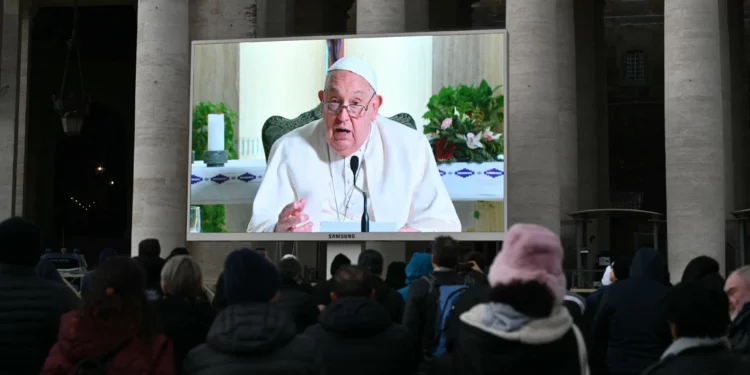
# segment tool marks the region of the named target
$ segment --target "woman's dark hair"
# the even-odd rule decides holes
[[[617,281],[625,280],[629,278],[630,269],[632,261],[632,257],[623,256],[625,257],[618,257],[612,266],[612,269],[614,272]]]
[[[555,299],[551,292],[545,285],[535,281],[530,282],[515,282],[505,285],[501,284],[496,286],[491,289],[489,297],[490,302],[503,303],[509,305],[519,312],[531,318],[542,318],[550,316],[555,306]]]
[[[388,286],[392,289],[397,290],[402,288],[406,286],[406,271],[405,273],[406,265],[404,262],[392,262],[388,267],[385,281]]]
[[[166,259],[167,261],[172,258],[176,256],[185,255],[190,255],[190,254],[186,248],[182,247],[178,247],[172,250],[172,251]]]
[[[691,281],[698,281],[710,274],[719,274],[720,270],[719,263],[714,259],[708,256],[699,256],[692,259],[687,265],[683,273],[681,280],[682,282]]]
[[[382,254],[375,250],[367,249],[360,254],[358,260],[358,266],[368,269],[372,274],[377,275],[382,275],[383,270],[383,266],[384,260]]]
[[[143,271],[132,259],[120,256],[108,258],[93,274],[90,286],[83,293],[82,297],[83,301],[81,311],[83,317],[101,320],[117,320],[136,325],[139,336],[149,336],[155,333],[155,320],[146,299],[146,280]]]
[[[440,236],[435,239],[432,248],[433,261],[437,266],[446,268],[455,269],[459,262],[460,256],[460,245],[456,240],[448,236]]]
[[[676,337],[702,338],[701,337],[717,338],[725,336],[730,322],[727,312],[729,308],[727,296],[719,285],[704,281],[686,281],[678,284],[668,293],[665,301],[666,315],[668,321],[676,326]]]
[[[346,256],[345,255],[340,253],[336,255],[332,261],[331,265],[331,269],[330,271],[332,276],[335,276],[339,268],[344,265],[349,265],[351,264],[351,260]]]

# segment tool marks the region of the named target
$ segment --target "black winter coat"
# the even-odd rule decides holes
[[[347,375],[355,373],[359,375],[413,375],[416,369],[416,358],[412,338],[405,327],[392,323],[390,315],[380,303],[372,299],[352,297],[334,302],[323,311],[318,324],[309,328],[305,333],[317,341],[322,351],[325,375]]]
[[[743,307],[741,311],[732,323],[729,332],[729,337],[732,348],[734,351],[746,354],[750,354],[750,303],[746,303]]]
[[[310,290],[293,281],[286,281],[281,284],[279,291],[279,296],[278,305],[292,316],[295,323],[297,333],[302,333],[308,327],[317,323],[318,318],[320,311]]]
[[[371,286],[375,292],[375,300],[381,303],[381,304],[388,312],[392,322],[401,324],[405,306],[405,301],[398,291],[391,289],[389,285],[378,276],[374,275],[369,280]]]
[[[202,375],[216,374],[229,375],[253,374],[272,375],[320,375],[319,357],[315,341],[311,337],[298,336],[291,316],[275,304],[263,303],[251,303],[228,306],[218,315],[208,334],[206,343],[194,348],[184,362],[185,374]]]
[[[484,326],[482,321],[488,304],[480,304],[461,316],[461,325],[457,344],[453,356],[453,374],[470,375],[512,374],[525,375],[582,375],[578,344],[572,319],[566,309],[561,307],[557,308],[549,318],[533,320],[517,330],[510,332],[497,331]],[[432,373],[447,373],[444,371],[437,371],[433,368]]]
[[[209,303],[205,301],[191,301],[181,298],[168,296],[155,302],[153,306],[158,317],[163,333],[173,342],[173,352],[175,363],[175,368],[178,374],[183,374],[182,364],[190,350],[201,344],[205,343],[207,335],[213,323],[216,313]]]
[[[592,335],[597,346],[607,348],[606,359],[607,366],[610,373],[628,373],[637,374],[658,361],[672,340],[665,314],[663,300],[671,287],[665,285],[666,267],[662,256],[655,249],[640,249],[633,259],[629,278],[612,284],[605,290],[592,325]]]
[[[713,346],[697,347],[685,350],[675,355],[668,356],[656,364],[645,370],[641,375],[731,375],[750,374],[750,358],[742,354],[730,352],[726,346],[718,345]]]
[[[79,300],[76,294],[65,284],[40,278],[36,273],[35,267],[8,265],[0,265],[0,373],[19,375],[38,375],[50,350],[57,340],[60,321],[62,315],[78,307]]]

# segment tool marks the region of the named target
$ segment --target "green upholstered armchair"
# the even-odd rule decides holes
[[[262,139],[266,161],[268,159],[271,148],[276,141],[285,134],[295,129],[314,121],[318,120],[322,118],[321,109],[321,104],[312,110],[303,113],[295,119],[289,119],[279,116],[273,116],[266,120],[262,128]],[[394,121],[416,130],[416,123],[412,116],[406,113],[401,113],[389,118]]]

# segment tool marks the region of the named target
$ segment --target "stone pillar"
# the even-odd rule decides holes
[[[507,20],[509,39],[509,115],[507,145],[508,191],[508,215],[510,223],[534,223],[542,225],[559,234],[560,228],[560,188],[558,172],[558,86],[557,63],[557,40],[552,36],[557,34],[557,7],[555,1],[537,0],[507,0]]]
[[[747,136],[748,117],[747,106],[748,100],[747,83],[747,61],[745,57],[745,30],[743,4],[743,0],[729,0],[728,5],[728,28],[731,77],[731,110],[733,146],[734,178],[734,206],[726,209],[731,211],[748,208],[747,183],[747,177],[744,165],[747,154],[743,140]]]
[[[0,46],[0,177],[0,220],[11,216],[20,215],[15,206],[16,196],[16,142],[18,126],[19,65],[19,61],[21,33],[21,0],[3,0],[2,24]]]
[[[24,0],[21,9],[20,32],[21,36],[20,47],[18,93],[18,102],[16,152],[15,169],[16,167],[15,180],[15,206],[14,211],[16,216],[26,216],[24,209],[25,169],[28,117],[28,104],[29,82],[28,78],[30,45],[31,40],[30,36],[32,15],[28,0]]]
[[[278,37],[290,36],[294,35],[295,24],[294,0],[257,0],[257,27],[254,29],[257,30],[257,36],[261,38]]]
[[[395,33],[406,32],[406,0],[358,0],[356,3],[356,26],[357,34]]]
[[[667,216],[669,250],[669,268],[673,282],[679,280],[686,265],[693,258],[700,255],[713,256],[724,269],[725,220],[725,207],[724,132],[722,102],[722,90],[720,5],[726,1],[682,0],[665,0],[665,142],[666,164]]]
[[[190,71],[189,12],[188,0],[140,0],[138,6],[138,26],[136,64],[133,196],[133,208],[131,252],[136,255],[139,242],[146,238],[159,238],[163,254],[168,254],[174,247],[185,246],[187,226],[187,208],[189,148],[188,142],[191,127],[189,123]]]
[[[594,0],[594,37],[595,60],[596,114],[596,124],[595,128],[596,140],[595,154],[596,158],[596,207],[591,208],[611,208],[609,177],[610,175],[609,156],[608,92],[607,71],[608,67],[606,51],[607,47],[606,32],[604,22],[605,0]],[[603,217],[590,227],[589,233],[596,233],[596,240],[593,244],[596,248],[596,252],[603,250],[610,250],[610,218]]]
[[[244,39],[256,37],[256,20],[265,19],[259,14],[257,0],[190,0],[190,40]],[[264,2],[271,1],[279,3],[285,3],[281,0],[259,0]]]
[[[558,124],[559,128],[558,147],[560,198],[560,220],[561,236],[565,250],[576,249],[576,228],[575,223],[567,214],[578,210],[578,145],[576,61],[576,44],[574,6],[574,0],[557,0],[557,53],[558,101],[559,105],[558,114]],[[576,253],[568,251],[566,258],[574,257]]]

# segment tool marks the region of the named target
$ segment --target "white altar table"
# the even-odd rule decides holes
[[[265,160],[230,160],[224,167],[208,167],[201,161],[197,161],[192,164],[191,179],[191,205],[212,204],[252,204],[265,174]],[[437,165],[452,201],[504,201],[504,162],[490,162],[488,163],[458,163]]]

